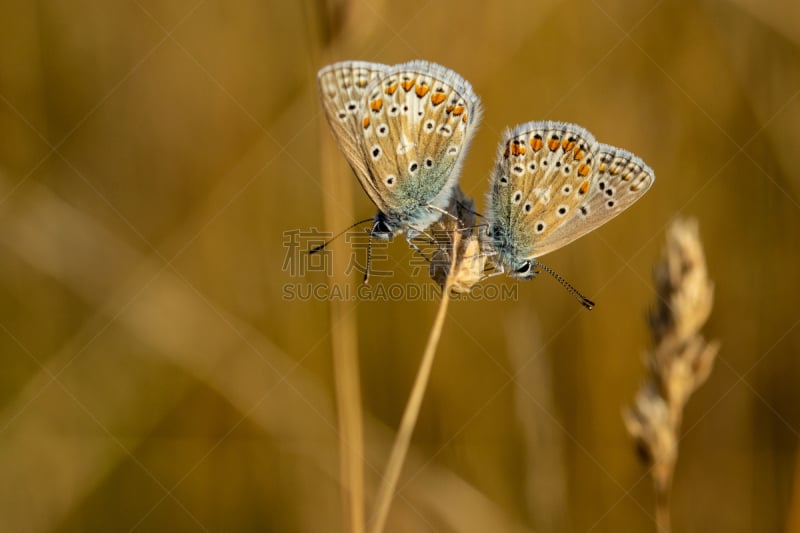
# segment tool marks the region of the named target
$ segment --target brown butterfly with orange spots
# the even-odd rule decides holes
[[[488,200],[488,233],[489,245],[495,254],[495,262],[501,271],[508,268],[509,276],[528,280],[535,274],[536,258],[562,247],[602,225],[629,207],[648,191],[655,179],[652,169],[636,156],[622,149],[598,143],[590,133],[582,127],[569,123],[540,121],[523,124],[507,131],[500,145],[490,185]]]
[[[480,102],[469,83],[452,70],[427,61],[414,61],[392,67],[380,64],[346,60],[320,69],[318,77],[322,105],[337,144],[353,170],[361,186],[379,210],[373,219],[372,236],[386,241],[405,231],[409,243],[446,213],[471,139],[477,127],[481,113]]]

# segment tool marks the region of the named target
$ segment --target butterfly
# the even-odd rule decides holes
[[[487,229],[488,245],[495,255],[493,259],[499,269],[518,279],[531,279],[534,275],[538,257],[560,248],[602,225],[629,207],[648,191],[655,179],[653,171],[641,159],[627,151],[597,142],[589,132],[578,125],[560,122],[538,121],[519,125],[507,131],[500,145],[490,181],[488,196]]]
[[[322,106],[336,142],[355,174],[361,186],[378,209],[369,235],[381,240],[388,240],[404,232],[409,243],[446,213],[464,158],[481,117],[481,105],[470,84],[456,73],[442,66],[426,61],[414,61],[394,66],[356,61],[345,61],[326,66],[318,72],[318,80]]]
[[[474,201],[463,193],[460,187],[456,186],[448,211],[454,214],[457,218],[443,217],[431,227],[436,249],[430,258],[429,275],[444,290],[449,283],[451,292],[455,294],[468,294],[474,285],[486,277],[487,261],[489,254],[483,251],[481,232],[484,226],[477,223]]]

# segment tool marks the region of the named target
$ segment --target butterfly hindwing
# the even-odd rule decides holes
[[[454,185],[457,181],[461,163],[477,125],[480,114],[480,103],[469,83],[454,72],[439,65],[423,61],[414,61],[394,67],[377,76],[367,89],[361,122],[364,152],[363,156],[370,171],[369,177],[382,200],[379,208],[391,216],[396,213],[399,217],[413,220],[415,211],[424,210],[429,203],[444,209],[447,205]]]
[[[557,122],[532,122],[515,127],[507,132],[500,146],[496,164],[490,186],[490,220],[499,227],[517,256],[532,257],[541,242],[547,242],[548,235],[556,231],[574,215],[575,204],[588,193],[590,171],[598,146],[592,135],[584,129],[576,125]]]

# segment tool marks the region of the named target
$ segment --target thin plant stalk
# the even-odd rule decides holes
[[[339,433],[339,458],[345,511],[349,518],[349,527],[345,529],[356,533],[363,533],[365,529],[364,492],[364,451],[360,383],[355,316],[352,308],[353,304],[332,299],[330,303],[332,357],[334,374]],[[338,186],[341,176],[337,176],[337,154],[331,142],[324,142],[323,146],[321,171],[323,187],[329,191],[341,190]],[[332,193],[324,195],[323,206],[326,224],[330,227],[342,227],[344,220],[334,214],[342,212],[341,198],[339,205],[333,205],[334,197]],[[349,282],[343,273],[345,269],[334,263],[331,283],[344,285]],[[349,205],[343,212],[352,212]]]
[[[358,358],[357,327],[353,304],[332,299],[330,303],[331,335],[331,347],[336,399],[339,445],[339,466],[344,526],[342,530],[354,533],[364,533],[366,529],[364,475],[364,444],[363,415]],[[353,213],[352,199],[349,188],[342,189],[343,182],[341,156],[330,141],[330,135],[326,126],[322,126],[321,137],[322,141],[320,170],[322,189],[328,192],[323,195],[323,211],[326,228],[342,228],[353,221],[342,218],[341,213]],[[341,52],[349,47],[348,33],[344,27],[345,20],[335,16],[323,0],[310,0],[302,4],[310,26],[317,29],[309,34],[312,52],[319,67],[341,56]],[[343,286],[348,283],[345,265],[337,265],[338,256],[334,253],[333,258],[331,283]],[[341,5],[345,12],[351,12],[353,5]]]
[[[410,442],[418,417],[427,386],[448,308],[452,283],[452,276],[448,276],[443,292],[442,297],[412,389],[388,460],[387,467],[376,497],[375,509],[370,522],[369,533],[379,533],[383,531],[405,459],[409,448]],[[453,231],[453,250],[457,250],[460,239],[460,232]],[[456,255],[452,253],[449,272],[455,271]]]
[[[670,487],[657,488],[655,496],[655,518],[656,528],[658,533],[670,533],[671,529],[670,506],[669,502],[670,498]]]

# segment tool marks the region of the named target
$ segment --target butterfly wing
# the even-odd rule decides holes
[[[362,121],[365,111],[363,107],[368,86],[379,75],[391,69],[388,65],[357,61],[345,61],[323,67],[318,74],[318,82],[321,101],[324,112],[337,144],[356,175],[360,183],[373,202],[381,208],[380,198],[371,183],[368,165],[363,155],[363,128]]]
[[[542,254],[543,243],[548,244],[547,236],[564,224],[571,216],[579,199],[588,193],[590,171],[598,145],[590,133],[577,125],[555,122],[529,122],[507,131],[499,148],[489,192],[490,220],[502,236],[499,251],[504,255],[520,259],[528,259]]]
[[[368,87],[360,123],[364,149],[363,156],[369,171],[366,177],[382,199],[386,214],[411,223],[429,203],[443,209],[447,206],[465,154],[478,124],[481,112],[480,102],[467,81],[453,71],[439,65],[423,61],[413,61],[379,74]]]
[[[648,190],[654,179],[653,171],[639,159],[626,151],[597,143],[591,133],[577,125],[557,122],[531,122],[511,129],[501,144],[491,184],[489,200],[491,222],[500,227],[505,240],[500,247],[500,254],[521,259],[532,259],[562,247],[603,224],[627,208]]]
[[[600,145],[590,175],[591,179],[588,191],[569,220],[538,241],[534,250],[535,256],[540,256],[566,245],[611,220],[629,207],[646,193],[652,185],[655,179],[653,171],[638,157],[625,150],[607,145]]]

